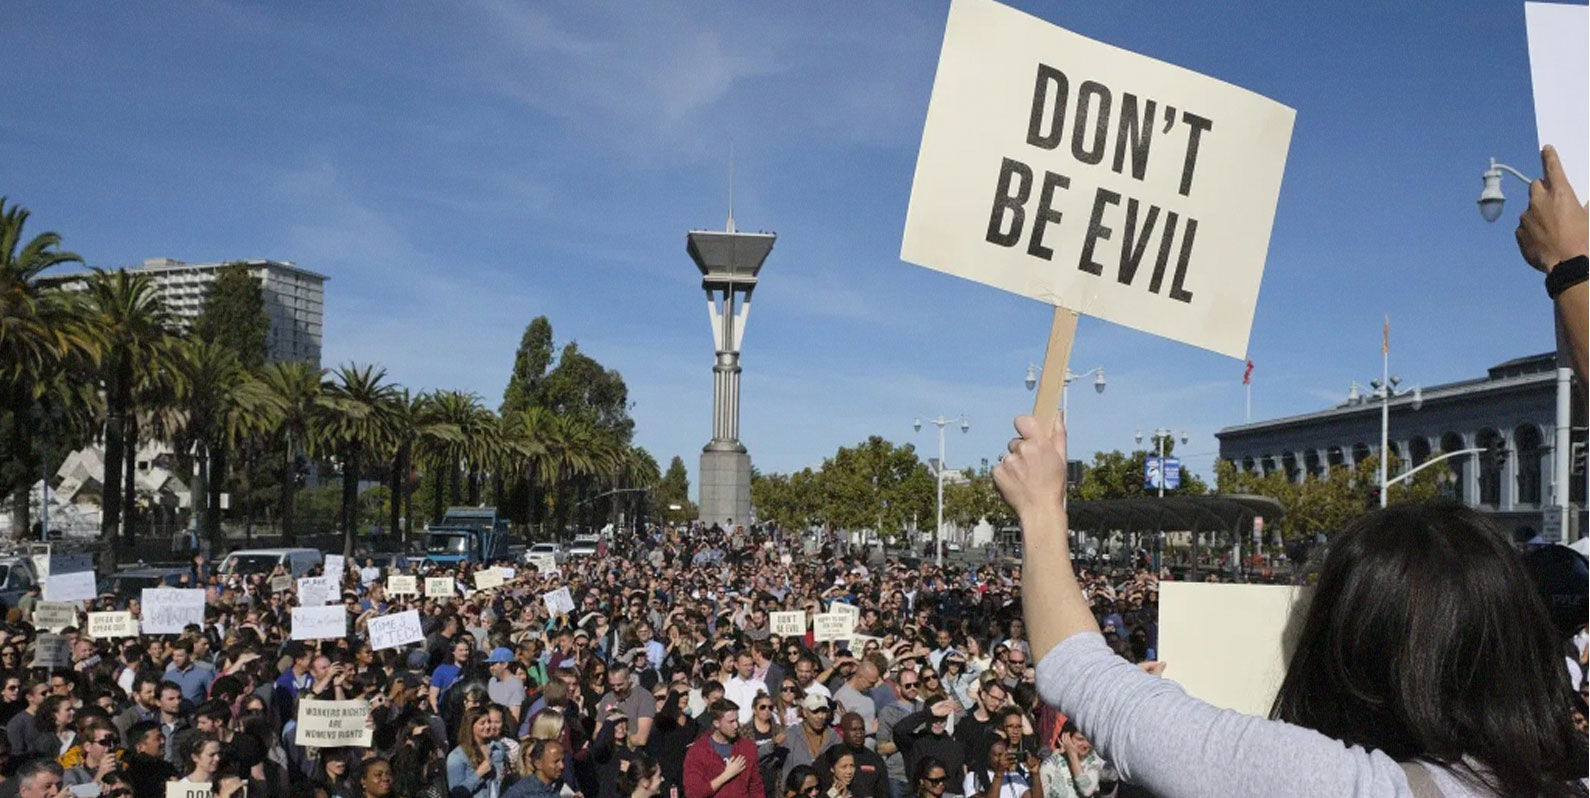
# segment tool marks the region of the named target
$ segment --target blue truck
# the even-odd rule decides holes
[[[508,558],[509,526],[507,519],[499,518],[494,507],[452,507],[447,509],[441,522],[428,526],[425,546],[426,558],[435,564],[484,563]]]

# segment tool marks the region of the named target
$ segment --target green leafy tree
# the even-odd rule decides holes
[[[544,378],[553,358],[552,326],[546,316],[538,316],[531,321],[523,333],[500,410],[505,418],[535,405],[539,384]]]
[[[1379,506],[1374,490],[1378,482],[1378,461],[1373,455],[1349,467],[1333,467],[1322,475],[1305,475],[1301,482],[1291,481],[1281,470],[1262,475],[1240,470],[1229,460],[1216,462],[1216,479],[1221,493],[1262,495],[1276,499],[1285,509],[1285,514],[1274,526],[1286,540],[1323,533],[1331,535],[1368,510]],[[1388,504],[1424,501],[1440,496],[1440,487],[1448,472],[1447,463],[1441,462],[1424,469],[1408,480],[1392,485],[1387,495]],[[1388,463],[1388,473],[1395,475],[1401,468],[1400,460],[1394,456]]]
[[[690,498],[690,486],[687,468],[681,457],[676,455],[672,458],[668,467],[660,479],[656,491],[656,500],[655,505],[657,512],[667,520],[676,523],[682,522],[695,517],[695,507]],[[753,501],[760,508],[761,504],[756,501],[756,490],[757,480],[752,481]],[[676,505],[682,508],[677,511],[669,509]]]
[[[1074,488],[1071,497],[1082,500],[1116,499],[1158,495],[1158,489],[1144,487],[1147,459],[1158,454],[1156,445],[1156,451],[1137,450],[1128,454],[1117,451],[1095,453],[1094,461],[1086,471],[1080,484]],[[1180,475],[1180,487],[1166,490],[1166,495],[1204,495],[1210,492],[1208,486],[1200,477],[1183,466]],[[1166,438],[1164,453],[1169,458],[1174,450],[1174,440]]]
[[[201,340],[216,343],[234,352],[245,369],[255,373],[266,361],[269,323],[261,287],[244,262],[229,263],[218,270],[205,298],[200,314],[194,323],[192,333]]]
[[[580,351],[576,343],[570,341],[560,352],[557,364],[536,387],[535,404],[559,416],[578,417],[589,422],[595,427],[614,434],[620,442],[627,443],[633,436],[633,421],[629,415],[628,391],[623,378],[616,370],[608,369]]]
[[[908,528],[913,520],[932,516],[935,500],[936,483],[911,443],[898,446],[878,436],[872,436],[853,447],[842,447],[823,463],[818,482],[822,493],[822,514],[826,523],[848,530],[872,529],[881,536],[898,534]]]
[[[342,472],[341,524],[343,537],[343,555],[352,557],[358,522],[357,504],[358,484],[364,465],[379,458],[394,444],[393,407],[397,398],[397,387],[387,382],[385,368],[349,364],[336,369],[327,394],[322,401],[323,411],[318,420],[318,434],[330,450],[335,453]]]
[[[945,520],[964,528],[973,526],[985,520],[998,529],[1016,522],[1014,513],[999,493],[993,479],[991,471],[984,469],[971,474],[965,482],[946,485],[944,489]]]
[[[321,410],[322,397],[326,392],[325,371],[300,362],[280,362],[266,365],[262,370],[260,378],[267,396],[263,416],[281,462],[283,475],[279,487],[278,509],[284,545],[292,545],[296,539],[295,513],[300,459],[315,455],[316,439],[313,434],[317,417]]]

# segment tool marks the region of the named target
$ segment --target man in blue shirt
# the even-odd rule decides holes
[[[472,653],[472,636],[465,635],[455,639],[451,647],[451,660],[440,665],[433,671],[429,684],[432,707],[440,707],[443,694],[456,682],[460,679]]]
[[[171,663],[163,678],[180,686],[183,700],[191,704],[202,703],[207,697],[209,688],[215,677],[214,669],[198,667],[193,658],[193,646],[191,641],[184,639],[176,642],[171,649]]]

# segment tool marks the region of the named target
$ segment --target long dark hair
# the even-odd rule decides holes
[[[1499,794],[1542,796],[1586,795],[1578,780],[1587,773],[1587,739],[1572,727],[1572,694],[1551,620],[1510,542],[1479,513],[1450,501],[1387,508],[1363,516],[1337,535],[1326,552],[1287,673],[1271,710],[1271,716],[1406,761],[1423,758],[1485,781]],[[1465,756],[1482,765],[1480,774],[1466,773]]]
[[[632,755],[627,769],[621,769],[616,779],[619,798],[630,798],[642,782],[654,775],[659,769],[659,765],[649,756],[643,752],[637,750]]]

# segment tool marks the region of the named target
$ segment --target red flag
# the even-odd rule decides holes
[[[1251,383],[1251,375],[1254,368],[1254,364],[1250,359],[1246,363],[1244,374],[1241,382],[1246,385]]]

